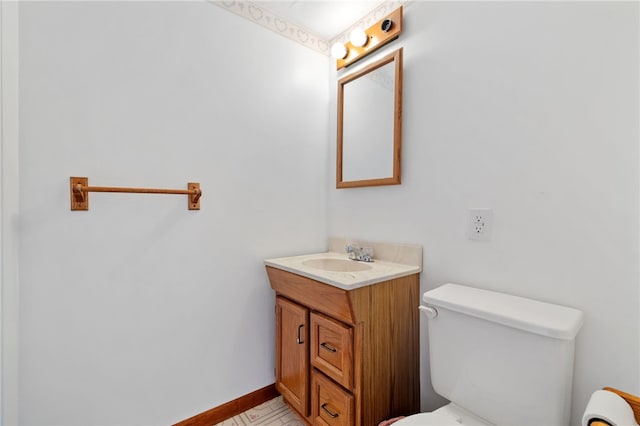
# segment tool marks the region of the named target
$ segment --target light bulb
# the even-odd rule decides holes
[[[351,32],[350,36],[350,40],[352,44],[353,45],[359,47],[365,46],[366,45],[368,41],[368,37],[364,30],[360,29],[361,28],[356,28]]]
[[[347,48],[341,43],[337,42],[332,45],[331,50],[331,56],[336,59],[344,59],[347,55],[348,51]]]

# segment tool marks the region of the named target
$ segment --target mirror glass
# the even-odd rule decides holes
[[[337,188],[400,184],[401,122],[402,80],[402,48],[360,70],[339,80],[338,87]]]

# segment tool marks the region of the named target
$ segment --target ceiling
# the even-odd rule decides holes
[[[344,31],[384,2],[384,0],[291,0],[287,1],[259,1],[260,6],[272,12],[276,15],[300,26],[321,37],[325,40],[330,40]]]

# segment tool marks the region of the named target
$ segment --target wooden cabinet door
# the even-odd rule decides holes
[[[276,297],[276,388],[294,408],[305,417],[309,416],[309,309],[281,297]]]

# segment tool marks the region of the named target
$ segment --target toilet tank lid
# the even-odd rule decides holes
[[[431,306],[440,307],[526,331],[554,338],[568,340],[574,339],[583,324],[583,313],[576,309],[492,291],[465,286],[457,284],[448,283],[435,289],[423,293],[423,301]]]

